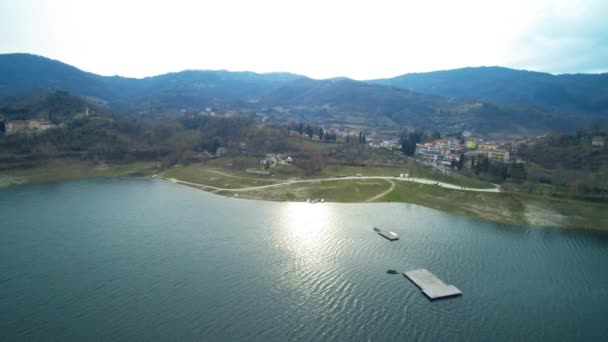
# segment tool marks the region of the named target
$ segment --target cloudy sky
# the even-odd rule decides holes
[[[608,72],[608,0],[470,0],[421,0],[369,1],[307,0],[303,1],[277,0],[157,1],[113,0],[0,0],[0,53],[25,52],[47,56],[95,73],[139,77],[186,69],[210,69],[247,70],[259,72],[288,71],[316,78],[343,76],[359,79],[389,77],[410,72],[421,72],[470,66],[497,65],[555,73],[591,73]]]

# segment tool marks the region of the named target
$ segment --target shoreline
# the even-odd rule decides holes
[[[367,203],[402,203],[413,204],[453,214],[457,214],[499,224],[527,226],[542,228],[573,229],[579,229],[606,232],[608,231],[608,227],[598,226],[581,226],[569,224],[565,221],[568,217],[546,208],[534,207],[535,210],[540,211],[540,219],[536,216],[528,212],[523,212],[521,221],[512,217],[500,218],[489,214],[483,210],[453,209],[447,208],[440,205],[431,205],[414,200],[410,201],[394,201],[390,200],[378,201],[334,201],[330,199],[325,199],[325,203],[341,203],[345,204],[352,203],[360,204]],[[227,198],[231,198],[275,202],[287,202],[306,203],[306,200],[302,199],[292,200],[274,197],[269,194],[262,192],[256,192],[248,189],[238,192],[242,189],[218,189],[215,187],[203,184],[190,182],[177,179],[158,176],[152,176],[149,178],[163,180],[172,183],[189,187],[209,193]],[[510,196],[513,195],[504,192],[492,191],[480,191],[480,193],[489,193],[489,194]],[[560,222],[554,222],[546,218],[542,219],[543,215],[557,217]],[[324,181],[356,180],[361,178],[344,179],[346,178],[333,178]],[[290,186],[284,183],[267,187],[265,188]],[[444,190],[457,192],[459,189],[439,188]],[[319,180],[308,180],[300,183],[314,183]],[[418,183],[418,185],[425,186],[433,186],[428,183]],[[474,191],[462,189],[462,192],[474,192]],[[377,177],[383,179],[392,177]],[[475,189],[478,190],[492,190],[490,189]]]
[[[588,201],[569,199],[559,199],[509,191],[503,191],[497,187],[491,188],[476,188],[456,185],[424,178],[405,178],[390,176],[337,176],[309,179],[294,178],[284,179],[247,178],[234,173],[219,172],[211,168],[197,169],[202,178],[187,175],[177,176],[171,169],[160,171],[156,163],[138,163],[113,165],[101,171],[81,162],[58,161],[40,168],[25,170],[14,170],[0,172],[0,189],[21,185],[58,181],[101,178],[141,178],[158,179],[183,185],[229,198],[239,198],[279,202],[304,202],[308,199],[324,198],[326,202],[343,203],[409,203],[501,224],[608,231],[608,205]],[[208,181],[213,184],[203,184],[200,180]]]

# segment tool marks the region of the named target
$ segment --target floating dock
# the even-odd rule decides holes
[[[404,272],[404,276],[406,277],[422,290],[423,293],[431,300],[453,297],[462,295],[462,293],[459,289],[452,285],[447,285],[426,269],[418,269],[410,271]]]
[[[399,239],[397,234],[393,232],[387,231],[379,231],[378,234],[382,236],[391,241],[397,240]]]
[[[372,228],[380,235],[391,241],[398,240],[398,234],[395,233],[390,231],[385,231],[380,229],[376,227]]]

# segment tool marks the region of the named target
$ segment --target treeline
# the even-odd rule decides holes
[[[23,167],[60,157],[80,158],[95,163],[102,161],[117,162],[130,162],[138,160],[160,161],[164,167],[179,163],[203,160],[217,156],[220,147],[224,148],[223,153],[235,155],[259,155],[282,152],[299,152],[306,149],[299,139],[290,138],[290,130],[295,129],[311,138],[318,136],[319,140],[329,142],[342,142],[334,133],[327,134],[322,128],[304,124],[280,125],[260,125],[253,118],[244,116],[218,117],[186,113],[179,117],[138,117],[112,114],[99,110],[82,98],[72,96],[66,92],[58,91],[37,96],[16,98],[1,103],[0,121],[32,118],[52,120],[58,126],[42,132],[24,132],[7,135],[0,132],[0,159],[5,161],[3,168]],[[316,173],[325,166],[325,158],[320,155],[313,158],[299,158],[298,165],[310,174]],[[358,137],[347,137],[346,142],[365,141],[364,133],[360,133]],[[88,108],[95,108],[90,115],[84,115]]]
[[[89,160],[105,160],[119,162],[126,162],[136,160],[160,160],[166,165],[195,159],[207,155],[202,152],[215,153],[219,147],[225,147],[230,150],[257,153],[277,152],[298,147],[290,143],[287,131],[281,127],[267,126],[259,126],[250,118],[212,118],[208,117],[182,118],[175,120],[154,120],[138,118],[129,118],[118,115],[108,116],[83,117],[65,121],[59,127],[35,134],[24,133],[4,135],[0,138],[0,151],[5,155],[26,156],[31,159],[48,159],[64,155],[77,156]]]
[[[573,170],[581,170],[593,172],[597,172],[608,165],[608,154],[605,147],[597,146],[593,145],[593,138],[605,141],[608,134],[608,130],[579,130],[576,134],[558,133],[550,134],[536,142],[524,147],[520,149],[519,154],[524,158],[535,163],[544,168],[551,169],[563,168]]]
[[[306,135],[311,140],[317,137],[319,141],[330,142],[335,143],[340,142],[348,144],[356,144],[365,145],[367,142],[367,137],[365,133],[361,131],[357,134],[351,134],[349,131],[346,136],[339,139],[337,134],[326,130],[321,127],[307,124],[306,125],[302,122],[298,123],[290,123],[285,126],[290,134],[292,132],[296,132],[300,135]]]
[[[23,133],[8,135],[0,140],[0,147],[3,151],[16,155],[28,155],[38,159],[47,159],[67,154],[80,156],[86,159],[123,160],[159,158],[167,154],[173,146],[167,139],[174,128],[169,128],[164,125],[153,125],[143,120],[129,119],[116,116],[110,117],[80,118],[65,122],[59,127],[37,134],[31,134]]]
[[[482,155],[471,156],[467,162],[466,155],[462,154],[459,160],[456,164],[459,166],[459,171],[466,162],[470,163],[470,168],[475,175],[491,180],[502,181],[511,180],[517,182],[525,181],[527,177],[527,172],[526,165],[523,163],[512,162],[508,163],[492,160]]]
[[[65,91],[58,90],[50,92],[37,92],[24,96],[16,97],[5,99],[0,103],[0,113],[4,118],[4,120],[39,119],[44,119],[49,120],[56,124],[70,119],[79,114],[84,114],[88,109],[92,112],[100,113],[104,114],[108,112],[103,107],[71,94]]]
[[[589,195],[608,195],[608,149],[605,144],[608,139],[608,128],[597,125],[587,130],[580,130],[574,134],[562,133],[554,133],[546,136],[521,148],[518,153],[523,159],[530,162],[528,169],[528,180],[554,186],[559,190],[571,193],[579,193]]]

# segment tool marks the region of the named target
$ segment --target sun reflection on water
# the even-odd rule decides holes
[[[329,227],[331,220],[331,208],[324,204],[294,203],[288,203],[285,213],[286,231],[292,243],[304,248],[308,248],[317,246],[322,243]]]

